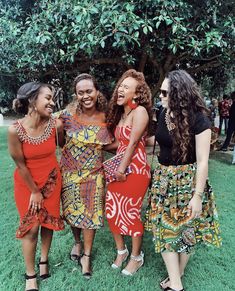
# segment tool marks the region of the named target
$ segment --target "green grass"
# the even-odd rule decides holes
[[[112,237],[106,224],[104,228],[98,231],[94,244],[93,265],[93,276],[91,280],[87,281],[82,278],[79,266],[69,260],[68,256],[73,243],[72,236],[68,226],[64,231],[55,233],[50,254],[50,269],[53,276],[45,282],[41,282],[39,286],[41,291],[108,290],[144,290],[148,291],[159,290],[159,281],[167,275],[162,261],[161,256],[154,253],[151,237],[151,233],[145,233],[143,245],[143,249],[145,253],[145,265],[134,277],[128,278],[121,276],[119,272],[111,269],[110,265],[115,255],[115,247]],[[234,172],[235,166],[231,166],[231,156],[226,153],[215,153],[211,155],[210,164],[210,178],[216,194],[221,226],[223,241],[223,246],[219,249],[201,246],[192,257],[186,271],[183,281],[186,290],[195,291],[217,291],[235,290],[233,281],[234,269],[234,243],[235,239],[234,224],[234,214],[235,197],[234,193],[235,179]],[[13,177],[14,163],[9,156],[7,150],[6,137],[7,129],[2,127],[0,130],[0,192],[1,202],[0,210],[1,216],[0,233],[1,237],[0,260],[0,291],[5,291],[24,290],[24,265],[23,258],[21,254],[21,246],[20,241],[15,239],[15,231],[18,225],[18,216],[14,201],[13,188]],[[131,239],[127,239],[127,244],[130,248]],[[39,257],[39,253],[37,253],[37,261]]]

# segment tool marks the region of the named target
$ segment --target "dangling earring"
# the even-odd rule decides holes
[[[130,100],[130,98],[127,103],[130,109],[134,109],[137,108],[138,104],[135,100],[135,99]]]

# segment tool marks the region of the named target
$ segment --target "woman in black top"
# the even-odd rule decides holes
[[[197,85],[188,73],[182,70],[177,70],[169,73],[162,84],[160,98],[164,109],[159,116],[158,126],[156,132],[156,139],[160,147],[160,152],[157,165],[154,173],[152,187],[150,192],[149,203],[146,215],[147,218],[145,226],[147,230],[152,230],[154,238],[155,252],[161,253],[167,269],[168,277],[159,284],[165,290],[184,290],[182,285],[181,278],[183,274],[191,252],[196,244],[202,242],[208,245],[221,246],[221,239],[219,233],[219,228],[213,193],[207,179],[208,173],[208,160],[209,156],[211,132],[210,128],[211,126],[206,108],[201,96]]]

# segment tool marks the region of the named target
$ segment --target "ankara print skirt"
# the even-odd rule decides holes
[[[192,252],[196,245],[201,243],[218,247],[221,247],[221,239],[218,218],[214,196],[211,185],[207,182],[204,191],[202,201],[202,213],[199,218],[192,219],[190,220],[187,214],[187,207],[193,195],[195,187],[196,164],[191,164],[175,166],[166,166],[158,164],[154,172],[151,190],[149,192],[149,196],[146,214],[145,229],[153,232],[153,240],[155,247],[155,252],[159,253],[167,251],[169,252],[188,253]]]

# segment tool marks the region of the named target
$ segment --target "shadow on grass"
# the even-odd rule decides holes
[[[231,165],[232,161],[232,151],[223,152],[219,151],[214,151],[210,153],[210,158],[211,160],[215,160],[228,165]]]

